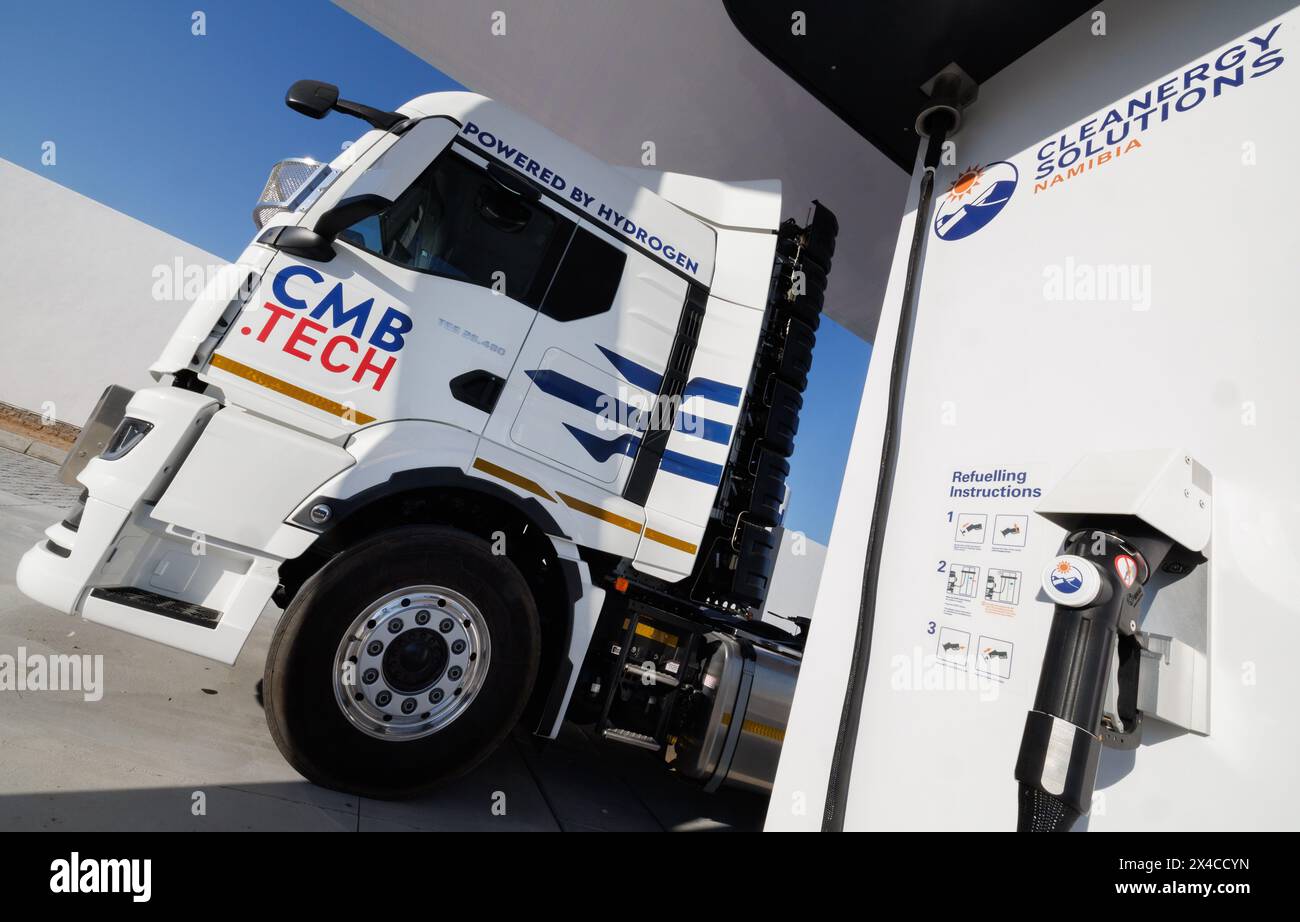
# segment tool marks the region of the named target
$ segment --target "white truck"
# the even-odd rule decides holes
[[[271,733],[287,760],[313,783],[370,796],[405,797],[474,767],[520,722],[551,738],[566,717],[595,724],[604,737],[660,753],[677,770],[704,783],[771,789],[803,640],[758,620],[778,547],[786,476],[838,224],[819,204],[806,227],[782,221],[779,182],[730,183],[605,165],[496,102],[462,91],[424,95],[389,113],[340,98],[333,85],[302,80],[288,91],[287,105],[316,119],[339,110],[372,127],[329,164],[277,163],[254,215],[257,237],[193,304],[150,371],[158,384],[135,392],[109,387],[70,455],[63,476],[85,488],[77,505],[20,561],[20,590],[51,608],[230,664],[269,602],[283,608],[265,665],[264,704]]]

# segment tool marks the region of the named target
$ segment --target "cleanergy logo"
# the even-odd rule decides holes
[[[961,172],[940,200],[935,215],[935,233],[941,240],[952,241],[963,239],[982,229],[998,215],[1010,200],[1016,189],[1019,177],[1018,169],[1011,162],[999,161],[986,165],[969,167]]]
[[[1036,149],[1032,195],[1044,192],[1145,148],[1139,135],[1274,71],[1285,62],[1278,35],[1283,23],[1276,22],[1132,95],[1122,98],[1109,108],[1044,140]],[[1007,205],[1019,182],[1019,170],[1010,162],[1003,161],[967,168],[956,178],[936,208],[935,233],[941,240],[962,240],[986,226]]]
[[[1043,192],[1143,147],[1139,135],[1247,85],[1279,68],[1286,61],[1277,42],[1282,23],[1278,22],[1178,71],[1136,93],[1115,102],[1110,108],[1047,138],[1037,147],[1033,194]]]
[[[1057,563],[1053,570],[1050,578],[1053,588],[1062,593],[1072,594],[1080,590],[1083,584],[1083,574],[1070,562],[1063,560]]]

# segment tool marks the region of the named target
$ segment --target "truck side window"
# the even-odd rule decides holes
[[[626,253],[595,235],[580,227],[573,236],[559,269],[541,307],[541,313],[560,321],[569,321],[597,315],[611,308],[622,278],[627,258]]]
[[[447,150],[384,213],[356,224],[339,235],[342,240],[409,268],[485,287],[503,287],[505,295],[535,308],[539,305],[574,227],[574,223],[500,185],[484,170]]]

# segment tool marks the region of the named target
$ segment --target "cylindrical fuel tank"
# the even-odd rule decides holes
[[[723,784],[769,794],[771,790],[784,737],[799,666],[798,655],[754,644],[743,638],[717,633],[707,636],[712,648],[702,680],[701,700],[695,701],[676,739],[674,768],[688,776],[704,782],[707,790],[715,790]]]

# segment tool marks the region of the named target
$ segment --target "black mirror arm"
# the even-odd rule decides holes
[[[362,119],[375,128],[387,132],[408,119],[398,113],[380,110],[363,104],[343,99],[338,99],[333,106],[333,110]]]

